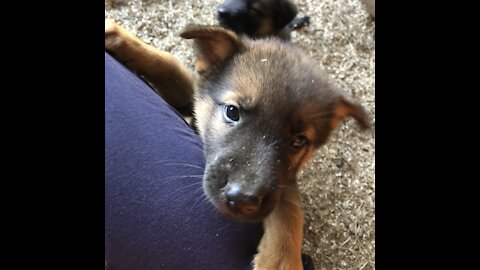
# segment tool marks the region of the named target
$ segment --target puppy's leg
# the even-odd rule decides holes
[[[111,20],[105,20],[105,49],[111,53],[115,58],[131,70],[144,77],[164,99],[168,103],[174,107],[182,113],[187,113],[192,110],[194,84],[192,74],[173,56],[167,52],[159,50],[143,42],[135,36]]]
[[[293,188],[289,188],[284,190],[283,196],[280,202],[269,216],[264,221],[264,225],[265,231],[258,248],[258,252],[253,261],[255,270],[302,270],[303,268],[301,257],[301,252],[303,236],[303,228],[304,222],[303,213],[301,209],[301,198],[297,187]]]

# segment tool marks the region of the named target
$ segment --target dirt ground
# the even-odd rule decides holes
[[[299,179],[303,197],[303,204],[306,218],[304,248],[304,252],[312,256],[316,269],[375,269],[375,128],[362,133],[353,120],[348,120],[336,130],[327,145],[317,151],[313,158],[302,171]],[[311,17],[311,24],[302,30],[293,33],[292,38],[293,43],[303,49],[341,86],[364,105],[370,113],[374,123],[375,117],[375,22],[368,14],[361,0],[296,0],[300,16],[307,15]],[[193,70],[193,54],[189,43],[178,37],[179,31],[189,23],[208,24],[216,24],[215,9],[224,1],[220,0],[190,1],[186,0],[105,0],[105,18],[112,18],[149,44],[172,53]]]

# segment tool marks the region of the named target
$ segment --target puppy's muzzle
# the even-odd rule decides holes
[[[263,197],[265,192],[260,190],[254,191],[249,191],[242,189],[238,184],[232,184],[227,186],[225,193],[226,203],[227,207],[234,213],[240,213],[246,215],[251,215],[258,211],[261,205]]]

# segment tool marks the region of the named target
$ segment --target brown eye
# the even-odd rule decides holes
[[[305,146],[307,142],[307,138],[305,136],[301,135],[296,135],[291,141],[291,147],[298,150]]]

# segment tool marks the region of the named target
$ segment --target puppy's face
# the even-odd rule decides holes
[[[217,17],[221,26],[228,28],[239,34],[245,34],[251,37],[263,37],[271,35],[275,35],[287,25],[291,21],[295,18],[297,11],[296,6],[288,0],[227,0],[217,9]]]
[[[364,127],[368,126],[367,117],[362,107],[350,101],[330,84],[314,62],[290,45],[272,40],[241,40],[234,33],[220,28],[190,27],[181,35],[189,39],[194,37],[202,73],[195,105],[196,124],[204,144],[207,163],[204,178],[204,189],[211,202],[224,214],[237,220],[254,222],[260,221],[270,213],[281,197],[283,191],[295,187],[295,175],[309,159],[315,149],[325,143],[330,133],[340,120],[347,116],[353,116]]]

